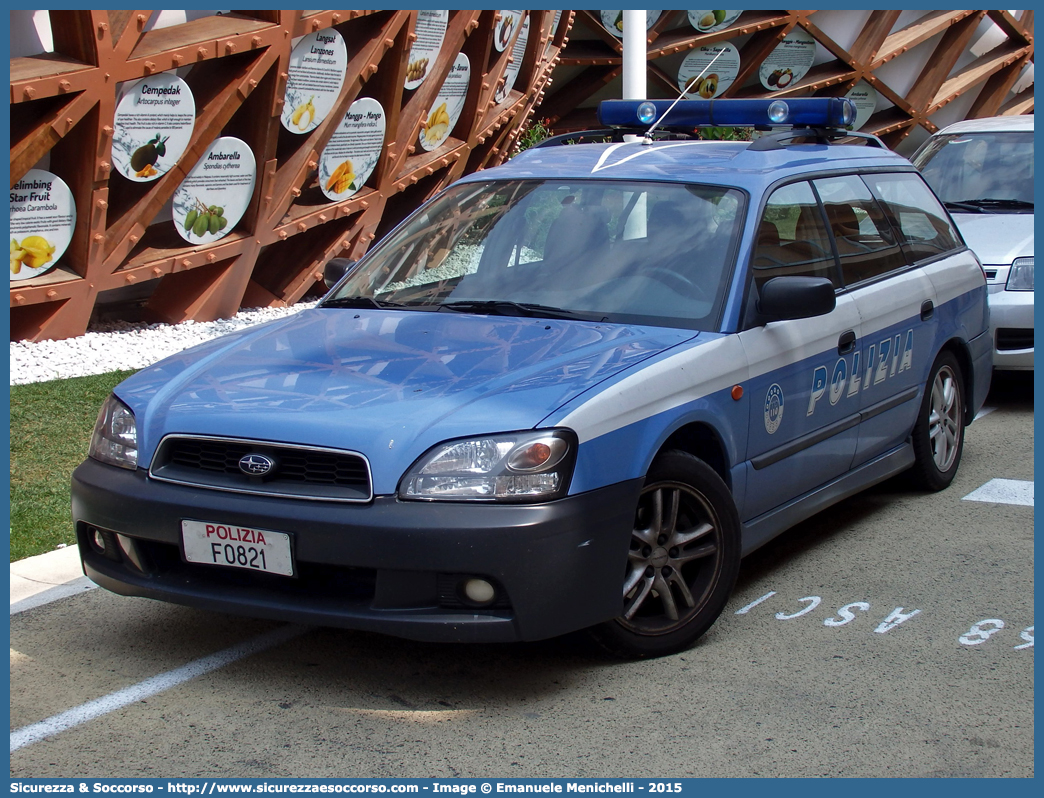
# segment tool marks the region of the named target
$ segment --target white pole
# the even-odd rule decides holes
[[[623,52],[622,65],[623,99],[647,99],[646,78],[647,63],[646,20],[646,12],[642,10],[623,10]]]

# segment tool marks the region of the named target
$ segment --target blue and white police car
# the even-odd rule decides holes
[[[726,605],[742,557],[804,518],[903,470],[929,491],[947,487],[960,464],[964,434],[989,387],[992,355],[984,271],[915,167],[871,138],[845,133],[854,111],[847,99],[813,98],[781,101],[606,102],[599,111],[610,142],[535,147],[502,166],[466,176],[421,207],[344,275],[318,307],[196,347],[145,369],[119,385],[101,410],[87,459],[73,476],[73,515],[86,574],[109,590],[232,613],[352,628],[433,641],[532,641],[586,628],[608,650],[627,657],[656,656],[684,649],[708,629]],[[795,125],[748,142],[688,141],[682,132],[703,124]]]

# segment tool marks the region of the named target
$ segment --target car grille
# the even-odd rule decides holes
[[[373,499],[369,465],[362,455],[348,451],[250,440],[214,438],[202,436],[167,436],[161,441],[149,472],[151,477],[165,481],[227,491],[304,499],[355,502],[365,502]],[[239,467],[240,459],[249,454],[263,455],[275,463],[272,471],[263,476],[248,475]]]
[[[1000,351],[1032,349],[1034,345],[1034,329],[1008,328],[998,328],[996,334],[996,348]]]

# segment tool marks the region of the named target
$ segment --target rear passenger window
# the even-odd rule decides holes
[[[836,265],[819,206],[810,185],[806,181],[782,186],[769,197],[759,226],[753,261],[755,281],[759,288],[766,280],[779,276],[812,276],[829,278],[837,288],[839,283]]]
[[[881,201],[893,224],[901,232],[902,244],[912,262],[934,256],[957,248],[960,240],[950,223],[945,211],[918,173],[897,173],[893,174],[868,174],[863,177],[876,197]]]
[[[813,183],[826,211],[840,259],[842,274],[845,285],[851,285],[905,267],[906,261],[888,221],[867,187],[857,175],[815,179]]]

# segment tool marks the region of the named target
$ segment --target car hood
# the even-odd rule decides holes
[[[999,266],[1010,265],[1015,258],[1034,255],[1034,213],[974,214],[953,214],[953,218],[968,246],[975,252],[982,264]]]
[[[118,386],[116,393],[135,412],[139,435],[139,462],[147,465],[162,435],[176,433],[237,437],[351,449],[370,459],[376,493],[392,493],[407,467],[433,444],[456,437],[533,428],[558,407],[605,379],[696,335],[693,331],[614,324],[432,312],[319,308],[195,347],[145,369]]]

